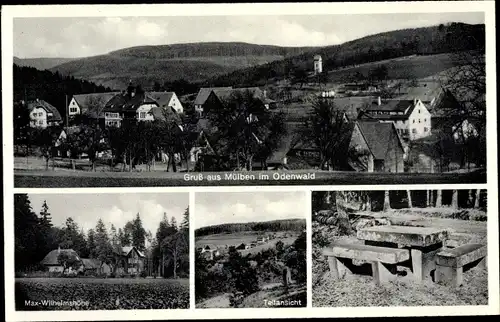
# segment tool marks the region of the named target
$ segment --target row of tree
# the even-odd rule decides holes
[[[68,217],[62,227],[54,226],[47,202],[44,203],[39,213],[33,211],[28,194],[16,194],[14,198],[15,254],[15,271],[29,271],[41,269],[39,263],[49,252],[55,249],[72,249],[82,258],[93,258],[109,265],[115,270],[117,266],[117,254],[121,254],[122,247],[133,246],[146,255],[147,273],[165,276],[185,275],[189,273],[189,262],[187,258],[189,245],[189,209],[185,211],[182,222],[178,225],[174,216],[169,221],[165,213],[154,237],[151,232],[144,229],[139,213],[122,227],[116,228],[112,223],[108,230],[102,219],[98,219],[96,226],[86,232],[78,224],[74,219]]]
[[[195,236],[197,237],[215,234],[228,233],[228,234],[237,232],[248,231],[295,231],[301,231],[305,229],[305,219],[287,219],[285,220],[277,220],[262,222],[234,223],[215,225],[203,227],[199,228],[195,230]]]
[[[349,208],[355,210],[382,211],[388,210],[392,208],[398,209],[403,208],[449,207],[457,209],[460,208],[473,208],[485,210],[487,205],[487,191],[479,189],[471,189],[467,190],[393,190],[357,191],[333,192],[321,191],[313,192],[312,197],[312,207],[314,212],[324,209],[328,209],[338,201],[337,196],[340,196],[343,203]]]

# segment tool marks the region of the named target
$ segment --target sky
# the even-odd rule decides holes
[[[123,228],[127,222],[133,220],[139,212],[144,227],[147,231],[151,231],[154,236],[165,211],[168,218],[175,217],[178,224],[182,223],[182,216],[189,203],[189,197],[188,193],[122,193],[88,194],[80,193],[78,194],[28,194],[34,212],[39,213],[45,199],[52,217],[52,222],[54,226],[62,227],[68,217],[72,217],[81,228],[83,228],[85,233],[91,228],[95,228],[99,218],[101,218],[109,230],[111,223],[117,228]]]
[[[206,226],[227,223],[237,223],[254,222],[287,219],[305,218],[306,197],[304,192],[236,192],[232,193],[228,192],[201,192],[195,194],[195,212],[194,225],[196,229]]]
[[[105,54],[111,51],[134,46],[216,41],[221,42],[228,42],[232,41],[283,46],[322,46],[333,45],[360,38],[369,35],[392,30],[430,26],[449,22],[484,23],[484,13],[431,13],[425,14],[405,13],[349,15],[327,15],[239,16],[212,16],[182,17],[178,16],[162,17],[104,17],[76,18],[58,17],[14,18],[14,56],[21,58],[52,57],[77,58]]]

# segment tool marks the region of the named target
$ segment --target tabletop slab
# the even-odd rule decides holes
[[[379,226],[374,226],[361,229],[357,232],[357,238],[363,240],[375,242],[384,242],[407,245],[410,246],[419,246],[424,247],[433,245],[442,242],[448,238],[448,233],[447,229],[428,227],[400,226],[390,225],[383,225]]]

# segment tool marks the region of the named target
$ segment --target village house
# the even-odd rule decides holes
[[[200,253],[208,260],[213,260],[217,257],[221,255],[221,253],[218,247],[215,245],[209,244],[211,245],[206,245],[202,247]]]
[[[276,106],[276,102],[272,100],[267,97],[267,92],[262,90],[257,87],[250,87],[246,88],[224,88],[211,91],[206,98],[201,111],[201,117],[211,109],[215,109],[216,110],[226,102],[230,101],[233,97],[239,93],[244,95],[245,93],[249,92],[256,100],[260,101],[262,109],[271,109]]]
[[[37,100],[27,102],[27,107],[29,111],[30,121],[30,126],[37,128],[46,128],[52,126],[56,126],[61,124],[62,120],[61,116],[59,112],[54,106],[49,103],[45,101],[40,99],[35,99]]]
[[[200,89],[194,101],[194,105],[195,111],[200,116],[201,116],[204,110],[204,106],[208,98],[212,91],[215,91],[232,89],[232,87],[211,87],[209,88],[200,88]]]
[[[346,123],[345,130],[337,141],[335,149],[337,160],[336,164],[326,166],[332,170],[343,171],[374,172],[374,157],[367,140],[360,127],[356,121],[351,121]],[[297,142],[292,145],[287,155],[288,158],[302,161],[313,167],[319,167],[321,162],[321,157],[320,150],[313,141],[301,138]]]
[[[373,119],[382,122],[390,122],[394,124],[401,137],[410,141],[422,138],[431,135],[431,114],[423,103],[419,99],[409,100],[387,100],[383,102],[379,96],[376,102],[365,108],[358,116],[359,119]]]
[[[145,260],[145,255],[139,250],[133,246],[126,246],[121,248],[119,251],[115,251],[116,261],[117,265],[116,270],[117,273],[128,274],[140,274],[144,270]]]
[[[110,100],[116,95],[120,94],[120,92],[107,92],[103,93],[94,93],[73,95],[68,105],[68,115],[71,117],[78,115],[89,113],[89,109],[90,110],[98,108],[103,108],[109,100]]]
[[[81,258],[82,262],[81,271],[85,273],[86,274],[95,275],[104,274],[108,275],[112,273],[112,267],[107,264],[97,259],[83,258]]]
[[[174,110],[177,114],[183,114],[184,112],[183,106],[182,104],[178,98],[175,92],[147,92],[146,95],[151,98],[157,102],[159,107],[165,109],[170,108]]]
[[[359,120],[358,123],[367,141],[368,145],[374,156],[374,172],[404,172],[405,147],[401,138],[394,124],[392,123],[384,123],[373,120]]]
[[[251,246],[244,243],[242,243],[235,247],[236,250],[243,250],[250,249],[251,247]]]
[[[66,267],[66,273],[76,272],[81,265],[82,261],[77,252],[72,249],[63,249],[59,248],[49,252],[43,259],[40,263],[42,265],[49,271],[47,272],[56,273],[62,273],[65,268],[63,263],[59,260],[61,254],[65,254],[69,258],[70,258],[77,263],[71,267]]]

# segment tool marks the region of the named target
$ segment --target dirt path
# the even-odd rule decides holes
[[[218,296],[217,296],[206,300],[196,305],[196,307],[201,308],[229,308],[230,306],[229,294],[223,294]]]

